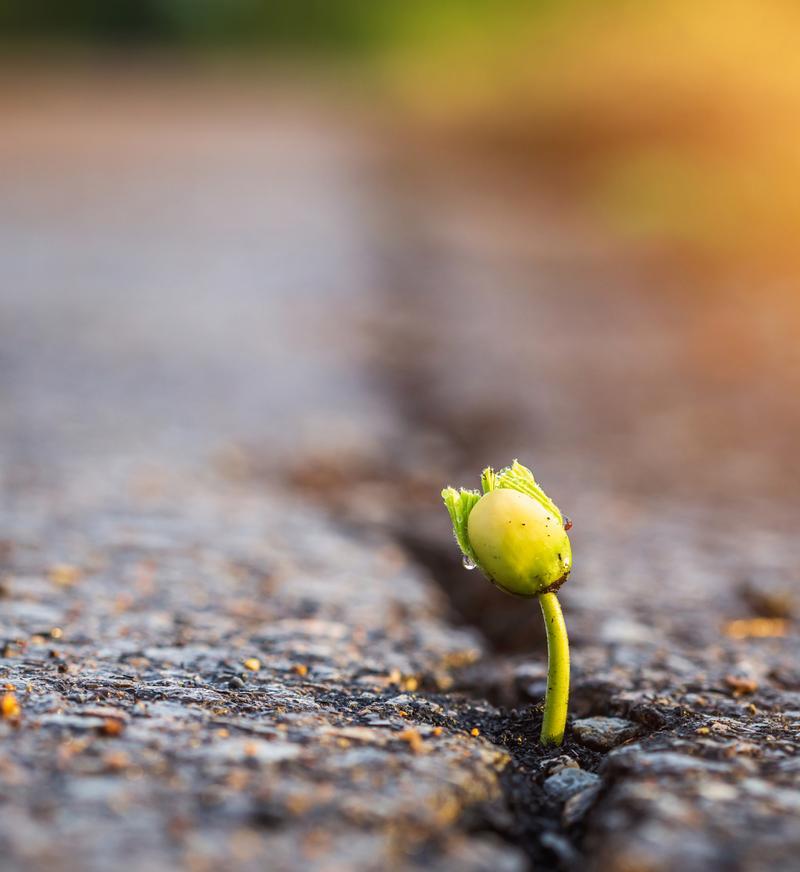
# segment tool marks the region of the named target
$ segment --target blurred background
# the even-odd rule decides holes
[[[532,644],[514,605],[461,571],[437,492],[445,482],[475,486],[481,467],[521,458],[575,522],[577,565],[587,615],[607,602],[603,579],[666,593],[703,582],[709,602],[739,597],[764,576],[796,590],[797,558],[790,547],[800,474],[799,348],[800,102],[799,8],[786,0],[698,0],[657,5],[615,0],[489,0],[387,3],[178,0],[0,0],[0,263],[0,354],[5,487],[48,487],[79,461],[103,476],[115,468],[207,470],[249,487],[285,484],[319,501],[348,524],[389,529],[443,582],[463,620],[479,624],[500,649],[525,650]]]

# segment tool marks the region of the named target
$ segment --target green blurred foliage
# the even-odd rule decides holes
[[[307,0],[279,2],[272,0],[68,0],[0,0],[0,29],[6,41],[55,41],[102,45],[128,43],[197,47],[227,45],[244,48],[248,45],[328,49],[355,49],[374,40],[372,5],[358,0]]]
[[[373,0],[67,0],[0,0],[0,33],[6,41],[63,41],[93,44],[144,43],[185,46],[282,47],[309,50],[360,52],[409,41],[427,43],[453,39],[463,28],[489,28],[549,7],[566,5],[553,0],[438,0],[434,3],[412,0],[396,3]]]

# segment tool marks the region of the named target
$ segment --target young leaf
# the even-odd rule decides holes
[[[451,519],[456,540],[463,554],[472,562],[476,563],[475,556],[469,542],[467,527],[469,515],[481,496],[477,491],[464,489],[457,490],[451,487],[446,487],[441,493],[442,497]]]
[[[495,487],[515,490],[536,499],[545,509],[553,513],[558,520],[563,523],[563,517],[560,511],[553,501],[548,497],[536,481],[530,469],[520,464],[518,460],[514,460],[512,464],[496,474]]]

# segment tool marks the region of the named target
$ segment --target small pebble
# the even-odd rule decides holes
[[[572,730],[575,737],[580,743],[594,750],[603,751],[609,750],[619,745],[623,742],[638,735],[640,731],[639,726],[631,721],[614,717],[593,717],[577,720],[572,725]]]
[[[13,719],[18,718],[21,712],[21,708],[14,693],[8,690],[0,699],[0,716],[9,719]]]
[[[48,574],[50,581],[60,586],[67,587],[73,585],[80,579],[81,573],[80,568],[67,564],[57,564],[50,567]]]
[[[568,799],[565,804],[562,814],[562,823],[567,827],[572,826],[580,821],[594,805],[600,792],[600,785],[596,784],[577,793]]]
[[[725,678],[725,683],[733,692],[734,696],[754,693],[758,688],[758,684],[754,679],[738,675],[727,675]]]
[[[546,779],[543,785],[544,790],[550,799],[559,802],[564,802],[582,791],[599,784],[600,778],[595,774],[580,769],[564,768]]]
[[[125,726],[122,720],[116,718],[108,717],[104,719],[100,732],[104,735],[110,737],[116,737],[121,735],[124,730]]]
[[[242,689],[245,685],[245,683],[239,676],[235,676],[229,680],[228,685],[229,689]]]
[[[547,762],[545,769],[547,776],[552,775],[564,769],[570,768],[575,769],[579,769],[580,767],[577,761],[567,754],[562,754]]]
[[[421,753],[426,749],[421,735],[417,729],[407,729],[402,731],[398,734],[398,738],[408,744],[411,750],[415,753]]]

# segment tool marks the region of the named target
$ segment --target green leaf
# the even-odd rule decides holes
[[[563,517],[559,509],[545,493],[536,481],[531,470],[521,464],[515,459],[511,465],[498,472],[495,477],[495,487],[515,490],[536,499],[545,509],[551,512],[563,523]]]
[[[469,542],[467,527],[469,514],[481,497],[480,492],[462,488],[458,490],[452,487],[446,487],[441,493],[445,505],[450,515],[456,540],[463,554],[473,563],[477,563],[474,553]]]
[[[496,485],[496,472],[490,467],[486,467],[481,474],[481,481],[482,489],[484,494],[488,493],[494,489]]]

